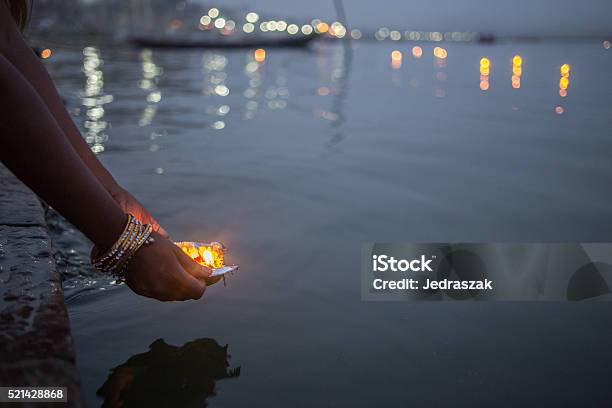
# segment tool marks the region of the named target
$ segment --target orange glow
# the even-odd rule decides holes
[[[521,56],[519,55],[515,55],[513,58],[513,65],[518,67],[522,66],[522,61],[523,61]]]
[[[328,24],[324,22],[321,22],[316,25],[316,31],[319,33],[325,33],[329,31],[329,26]]]
[[[44,59],[48,59],[52,55],[52,51],[48,48],[44,48],[40,53],[40,57]]]
[[[265,49],[261,48],[260,48],[256,50],[255,49],[254,56],[255,61],[260,62],[264,62],[266,58],[266,53]]]
[[[569,64],[563,64],[560,68],[561,75],[565,77],[567,77],[569,74],[571,69]]]
[[[396,50],[393,50],[391,54],[391,64],[393,69],[397,69],[401,68],[403,55],[400,51]]]
[[[225,249],[223,245],[217,242],[213,242],[198,246],[197,243],[189,242],[175,242],[176,245],[187,255],[196,262],[201,265],[213,268],[218,268],[224,266]]]
[[[564,108],[561,106],[556,106],[555,109],[555,113],[559,115],[563,114],[564,112]]]
[[[563,89],[560,89],[559,91],[559,95],[562,97],[566,97],[567,95],[567,91]]]
[[[421,47],[419,46],[414,46],[412,49],[412,55],[416,58],[421,58],[422,54],[423,56],[423,51]]]
[[[183,24],[181,20],[175,19],[171,21],[170,24],[171,29],[176,30],[180,28]]]
[[[438,58],[442,59],[446,59],[448,54],[447,55],[447,51],[444,48],[440,47],[435,47],[433,52],[435,57]]]
[[[484,91],[488,90],[490,85],[488,80],[481,80],[480,83],[480,89]]]
[[[522,74],[522,68],[519,66],[513,66],[513,75],[521,76]]]
[[[330,90],[328,87],[321,87],[319,88],[318,88],[317,92],[319,96],[325,96],[329,95],[331,91]]]
[[[512,87],[515,89],[519,89],[521,86],[521,80],[520,76],[514,75],[512,77]]]

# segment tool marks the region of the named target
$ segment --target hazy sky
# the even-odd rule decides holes
[[[343,0],[350,25],[368,27],[386,25],[390,27],[445,31],[456,30],[493,32],[500,34],[540,34],[563,33],[581,34],[590,33],[612,33],[612,0],[422,0],[418,1],[404,0]],[[301,1],[281,0],[252,0],[248,2],[237,0],[219,0],[220,5],[243,6],[263,11],[274,15],[300,17],[305,16],[312,17],[319,16],[331,18],[335,16],[333,0],[305,0]]]

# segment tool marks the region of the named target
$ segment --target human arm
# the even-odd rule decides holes
[[[83,162],[65,136],[39,95],[7,58],[0,54],[0,88],[3,92],[0,96],[0,160],[20,179],[71,222],[102,250],[108,250],[118,238],[126,222],[126,215],[104,187]],[[177,247],[158,234],[155,243],[141,248],[127,266],[128,285],[138,294],[162,300],[182,300],[201,297],[206,286],[202,279],[210,275],[210,270],[194,263]]]
[[[88,146],[64,105],[55,86],[43,64],[27,44],[9,14],[4,2],[0,0],[0,23],[2,27],[0,39],[0,51],[21,74],[38,94],[55,120],[57,124],[82,161],[124,211],[131,213],[142,222],[152,224],[155,230],[166,236],[168,235],[146,208],[130,193],[119,185],[111,174],[102,164]]]

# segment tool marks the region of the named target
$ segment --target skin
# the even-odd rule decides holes
[[[2,94],[0,101],[0,161],[36,193],[80,230],[102,251],[109,249],[118,238],[127,220],[126,211],[142,221],[153,225],[155,242],[140,249],[128,264],[126,283],[135,293],[163,301],[197,299],[203,295],[206,287],[205,279],[210,276],[211,270],[194,262],[169,240],[165,232],[140,202],[118,184],[88,147],[64,106],[54,85],[43,65],[28,46],[12,18],[5,2],[0,0],[0,87]]]

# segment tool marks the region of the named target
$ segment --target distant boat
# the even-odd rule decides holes
[[[305,46],[313,40],[320,36],[316,34],[306,35],[298,35],[290,36],[286,35],[280,36],[272,34],[241,36],[234,38],[224,38],[204,39],[191,37],[159,36],[134,36],[130,38],[130,42],[139,47],[162,48],[251,48],[260,47],[264,48],[285,47],[300,47]]]
[[[481,33],[478,38],[478,41],[481,43],[494,43],[496,40],[496,38],[494,34],[486,33]]]
[[[157,22],[152,16],[154,11],[148,2],[143,11],[138,13],[138,7],[134,7],[134,15],[132,34],[128,38],[129,42],[140,47],[163,48],[213,48],[296,47],[304,46],[319,36],[311,26],[303,24],[299,30],[300,25],[283,20],[266,19],[254,12],[247,12],[241,9],[225,8],[221,10],[214,7],[208,10],[204,9],[196,2],[185,5],[184,10],[167,23]]]

